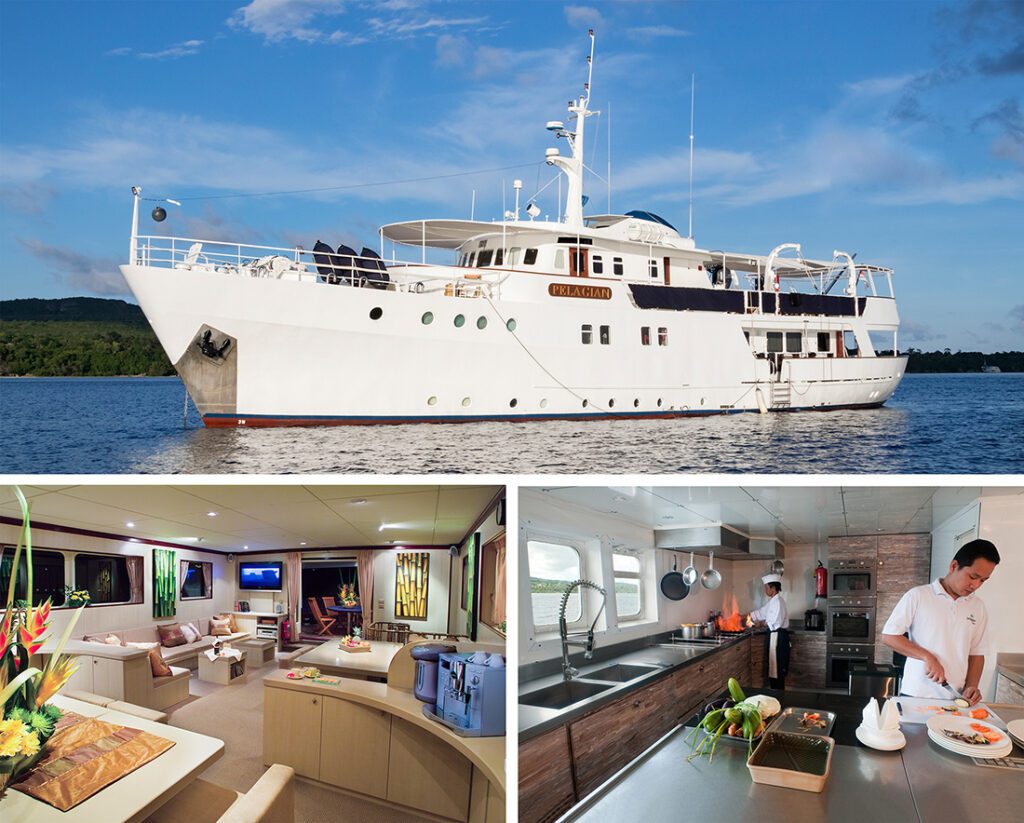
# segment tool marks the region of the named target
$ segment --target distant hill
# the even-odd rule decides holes
[[[129,375],[163,376],[175,373],[139,306],[120,300],[78,297],[48,300],[32,299],[0,301],[0,376],[106,376]]]
[[[1024,352],[1003,352],[987,354],[979,352],[959,352],[942,351],[926,352],[912,348],[907,351],[909,355],[907,373],[980,373],[984,366],[997,367],[1002,372],[1024,372]]]

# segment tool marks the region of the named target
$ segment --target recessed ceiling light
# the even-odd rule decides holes
[[[307,545],[307,543],[305,542],[300,542],[300,545],[303,546]]]
[[[179,539],[183,542],[199,542],[200,538],[198,537],[184,537]]]
[[[367,503],[367,499],[363,498],[356,498],[349,501],[354,505],[361,505]]]
[[[125,524],[127,528],[134,528],[135,526],[134,522],[129,521]]]
[[[248,545],[244,545],[243,548],[248,551],[249,547]]]
[[[660,518],[663,520],[672,520],[674,519],[674,515],[664,515]]]
[[[132,537],[133,538],[129,538],[130,542],[140,542],[138,538]]]
[[[213,511],[209,511],[208,513],[207,511],[207,516],[211,517],[215,517],[217,516],[217,512]]]

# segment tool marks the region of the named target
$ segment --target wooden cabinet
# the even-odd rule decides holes
[[[875,630],[875,661],[881,663],[892,663],[892,650],[880,642],[882,630],[893,610],[905,592],[909,589],[929,582],[931,545],[930,534],[910,534],[906,535],[882,535],[877,538],[876,590],[877,594]]]
[[[1003,675],[997,675],[995,702],[1000,703],[1006,703],[1020,705],[1024,705],[1024,687]]]
[[[98,657],[93,657],[93,691],[98,694],[110,697],[119,700],[123,700],[125,696],[124,689],[124,663],[120,660]]]
[[[391,725],[391,739],[387,773],[386,800],[451,819],[463,821],[468,819],[473,764],[449,745],[432,734],[394,716]]]
[[[627,764],[676,724],[676,708],[672,678],[666,677],[616,701],[596,712],[570,724],[569,728],[578,795],[581,799],[611,775]]]
[[[265,765],[280,763],[292,766],[299,775],[319,780],[321,753],[322,697],[284,689],[264,689],[263,760]]]
[[[825,688],[826,652],[826,639],[824,631],[819,633],[790,633],[791,645],[790,664],[786,683],[799,688]]]
[[[752,687],[765,689],[768,685],[767,674],[767,654],[764,635],[757,635],[750,638],[749,643],[749,655],[750,677],[749,682]]]
[[[561,727],[519,744],[519,823],[540,823],[553,820],[576,803],[567,726]]]
[[[839,559],[859,559],[874,560],[877,556],[879,538],[875,535],[868,536],[838,537],[828,537],[829,562]]]
[[[320,750],[319,781],[380,798],[386,798],[391,729],[391,714],[337,698],[324,697],[320,730]]]
[[[66,688],[73,690],[95,693],[94,686],[93,657],[86,655],[77,655],[75,658],[79,666],[69,679],[67,683]],[[38,667],[42,668],[49,656],[47,656],[38,663]]]

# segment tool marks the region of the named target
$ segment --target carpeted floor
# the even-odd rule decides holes
[[[276,668],[276,662],[247,674],[245,683],[222,686],[199,681],[194,674],[190,683],[191,698],[168,710],[170,724],[223,740],[225,744],[224,755],[202,774],[203,779],[246,793],[265,771],[262,761],[263,676]],[[410,813],[400,812],[332,790],[327,787],[296,779],[296,823],[427,823],[432,819]],[[344,756],[339,752],[332,756]]]

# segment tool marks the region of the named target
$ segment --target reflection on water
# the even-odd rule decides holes
[[[533,474],[538,473],[1020,473],[1024,466],[1024,375],[909,375],[888,405],[878,410],[732,416],[639,421],[494,423],[281,429],[204,429],[192,409],[187,426],[182,425],[183,388],[178,380],[7,380],[0,382],[0,406],[5,432],[0,448],[0,468],[7,472],[28,473],[459,473]]]

